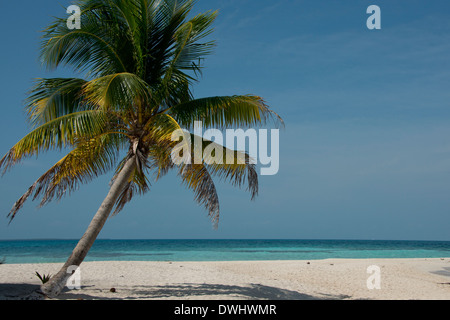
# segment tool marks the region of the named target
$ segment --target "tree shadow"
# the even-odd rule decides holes
[[[431,273],[440,275],[448,277],[450,277],[450,267],[443,267],[442,270],[434,271],[431,272]]]
[[[40,285],[29,284],[25,283],[0,283],[0,300],[41,300],[45,299],[44,295],[38,293],[40,289]]]
[[[47,299],[46,295],[41,292],[41,285],[32,284],[24,283],[0,283],[0,300],[43,300]],[[74,290],[70,290],[66,286],[60,294],[63,299],[99,299],[89,295],[77,294],[73,294]],[[86,289],[93,286],[83,286],[82,288]]]
[[[258,300],[262,299],[275,300],[319,300],[323,298],[291,290],[259,284],[250,284],[245,286],[214,284],[178,284],[180,285],[158,286],[149,287],[145,290],[135,290],[135,294],[147,296],[151,298],[178,297],[189,296],[203,296],[226,295],[239,296],[245,299],[253,299]],[[348,298],[348,296],[341,295],[337,296],[328,295],[328,299],[341,299]]]
[[[350,296],[344,295],[338,295],[320,294],[317,296],[306,294],[291,290],[258,284],[251,284],[245,286],[214,284],[173,284],[175,285],[155,286],[145,286],[117,288],[117,290],[128,295],[126,298],[119,298],[128,300],[141,299],[149,300],[156,299],[181,299],[188,297],[196,299],[200,299],[206,295],[209,299],[214,299],[214,296],[230,296],[230,300],[240,299],[245,300],[341,300],[350,298]],[[96,296],[95,293],[91,294],[87,294],[80,292],[67,291],[63,293],[60,298],[67,299],[98,299],[102,300],[117,299],[112,292],[110,297],[100,296]]]
[[[159,299],[182,299],[186,297],[197,299],[204,297],[208,299],[214,299],[215,296],[220,297],[229,296],[231,300],[340,300],[352,298],[346,295],[333,295],[324,293],[320,293],[315,296],[291,290],[259,284],[252,284],[240,286],[236,285],[210,284],[173,284],[162,286],[146,286],[118,287],[117,290],[121,293],[120,297],[114,293],[106,294],[96,294],[96,290],[101,291],[93,286],[83,286],[81,290],[70,290],[66,288],[63,291],[57,298],[63,300],[77,299],[90,300],[110,300],[125,299],[129,300],[142,299],[146,300]],[[0,300],[44,300],[45,296],[40,293],[40,285],[21,283],[4,283],[0,285]],[[124,298],[124,294],[129,296]]]

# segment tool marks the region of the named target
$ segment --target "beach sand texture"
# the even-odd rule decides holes
[[[286,261],[231,261],[209,262],[148,262],[126,261],[102,262],[84,262],[80,268],[81,289],[66,290],[56,299],[94,299],[197,300],[297,300],[326,299],[353,300],[357,299],[396,300],[418,299],[423,300],[450,300],[450,258],[442,258],[422,259],[338,259]],[[57,273],[62,264],[0,264],[0,299],[37,299],[41,295],[29,293],[39,288],[40,281],[35,274],[37,270],[41,275]],[[379,268],[379,288],[368,289],[368,278],[376,275],[368,272],[367,268],[373,265]],[[373,285],[377,283],[373,277],[369,282]]]

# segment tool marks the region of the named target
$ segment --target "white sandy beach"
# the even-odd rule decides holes
[[[81,266],[81,290],[65,290],[57,299],[137,299],[156,300],[161,299],[204,300],[258,300],[262,299],[283,300],[335,299],[346,300],[350,299],[401,300],[411,299],[428,300],[450,300],[450,258],[435,259],[340,259],[285,261],[157,262],[84,262]],[[35,274],[36,270],[41,274],[55,274],[62,264],[1,264],[0,269],[0,299],[28,299],[30,293],[39,287],[40,281]],[[380,289],[368,289],[367,280],[371,275],[367,272],[367,268],[372,265],[378,266],[380,271]],[[36,298],[40,295],[33,294],[30,298]],[[116,292],[110,292],[113,287]]]

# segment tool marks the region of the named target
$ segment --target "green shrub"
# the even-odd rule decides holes
[[[42,277],[36,270],[36,276],[41,280],[42,284],[45,284],[49,280],[51,276],[50,274],[46,275],[44,274]]]

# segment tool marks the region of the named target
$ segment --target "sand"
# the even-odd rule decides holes
[[[450,258],[438,258],[436,259],[337,259],[289,261],[238,261],[202,262],[84,262],[80,268],[81,289],[66,289],[57,299],[91,299],[189,300],[300,300],[321,299],[356,300],[360,299],[381,300],[450,300]],[[39,288],[40,281],[35,274],[36,270],[41,274],[55,274],[63,264],[1,264],[0,269],[0,299],[43,299],[41,295],[32,292]],[[377,266],[369,273],[369,266]],[[379,281],[375,278],[379,274]]]

